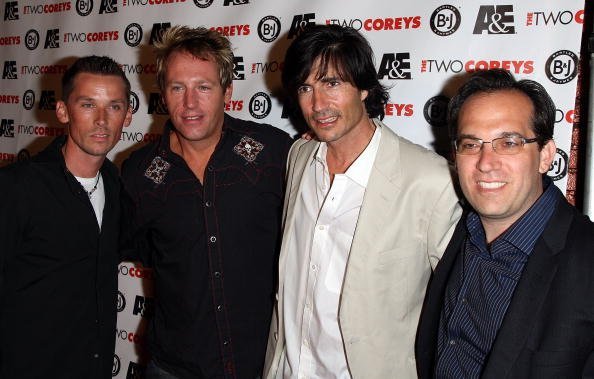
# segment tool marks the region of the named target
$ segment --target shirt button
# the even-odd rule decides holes
[[[207,167],[207,169],[210,173],[211,172],[215,169],[210,165]]]
[[[466,298],[462,298],[461,302],[465,304],[467,302]]]
[[[217,305],[216,309],[218,312],[222,311],[222,305]]]
[[[456,341],[452,339],[452,340],[449,341],[449,344],[453,346],[456,345]]]
[[[99,356],[98,352],[97,354],[96,352],[94,355],[94,358],[98,358]]]
[[[212,202],[210,201],[206,201],[205,204],[206,207],[210,207],[212,206]]]
[[[210,240],[211,243],[215,243],[217,239],[216,240],[216,236],[211,236],[209,240]]]
[[[221,273],[218,271],[214,272],[214,274],[215,278],[219,278],[221,277]]]
[[[316,266],[318,265],[312,264],[311,267],[312,270],[315,271],[316,271],[318,267]]]
[[[323,230],[326,228],[322,225],[321,224],[318,228],[320,229],[318,230]]]
[[[306,340],[308,339],[304,339],[303,341],[303,345],[307,347],[309,346],[309,342]]]
[[[224,346],[226,346],[230,343],[229,342],[228,340],[224,340],[223,343]]]

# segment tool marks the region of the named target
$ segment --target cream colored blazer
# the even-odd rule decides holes
[[[399,137],[377,119],[373,121],[382,128],[380,144],[364,197],[346,268],[339,309],[339,322],[349,369],[353,378],[377,379],[396,378],[416,378],[414,342],[425,290],[432,270],[445,250],[461,213],[447,161],[435,153]],[[319,145],[317,141],[298,140],[292,147],[289,154],[287,173],[287,186],[283,215],[283,239],[279,261],[279,285],[268,343],[264,372],[265,378],[275,378],[284,345],[283,305],[284,273],[292,267],[285,267],[287,248],[293,235],[295,201],[301,190],[301,180],[305,167],[312,159]]]

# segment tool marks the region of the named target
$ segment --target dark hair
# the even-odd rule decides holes
[[[79,58],[67,69],[62,78],[62,97],[65,102],[73,90],[75,77],[81,73],[87,73],[101,75],[107,75],[120,77],[124,83],[126,92],[126,99],[130,98],[131,87],[129,81],[125,75],[119,64],[109,57],[92,55]]]
[[[367,40],[353,28],[334,25],[313,25],[306,28],[293,42],[289,47],[286,53],[282,75],[282,83],[294,101],[295,100],[298,87],[302,85],[310,74],[313,65],[318,58],[320,59],[320,68],[316,79],[321,79],[326,75],[329,66],[335,68],[341,79],[351,84],[360,90],[369,91],[365,103],[366,109],[369,116],[383,118],[385,111],[385,106],[389,98],[387,88],[380,84],[374,64],[373,52]]]
[[[553,138],[556,108],[552,100],[543,86],[535,81],[526,79],[518,81],[506,70],[500,69],[479,70],[472,74],[467,82],[459,89],[457,93],[450,101],[448,108],[448,125],[452,139],[457,138],[457,127],[459,114],[462,107],[469,98],[477,94],[485,93],[487,94],[502,91],[515,91],[526,95],[531,101],[533,106],[532,121],[532,126],[538,145],[542,148],[547,142]]]

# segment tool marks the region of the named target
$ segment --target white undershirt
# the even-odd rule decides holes
[[[300,378],[347,379],[351,377],[348,368],[338,320],[339,301],[348,257],[367,183],[377,152],[382,130],[378,125],[368,146],[343,174],[336,174],[331,186],[326,158],[327,144],[321,143],[315,157],[305,169],[299,194],[295,206],[295,222],[290,234],[285,271],[283,299],[286,348],[281,358],[277,378]]]
[[[92,193],[89,197],[92,206],[100,229],[102,225],[102,218],[105,201],[105,194],[104,190],[103,179],[99,171],[96,176],[92,178],[85,178],[74,176],[77,180],[83,187],[88,194],[92,190],[97,182],[97,188]]]

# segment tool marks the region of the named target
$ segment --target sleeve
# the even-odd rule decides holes
[[[19,209],[21,203],[18,198],[18,178],[16,178],[14,169],[5,168],[0,170],[0,265],[0,297],[3,292],[5,276],[8,260],[16,253],[20,243],[19,239],[22,235],[21,231],[22,227],[20,226],[23,214]]]
[[[429,259],[433,270],[444,253],[453,234],[457,224],[462,214],[462,209],[448,169],[448,177],[441,189],[441,191],[434,205],[431,217],[429,222],[428,235],[428,249]]]
[[[120,261],[131,261],[140,262],[145,266],[150,265],[151,247],[149,236],[148,227],[142,216],[142,207],[135,182],[137,174],[128,160],[122,164],[122,187],[120,199],[121,212],[120,231]]]

